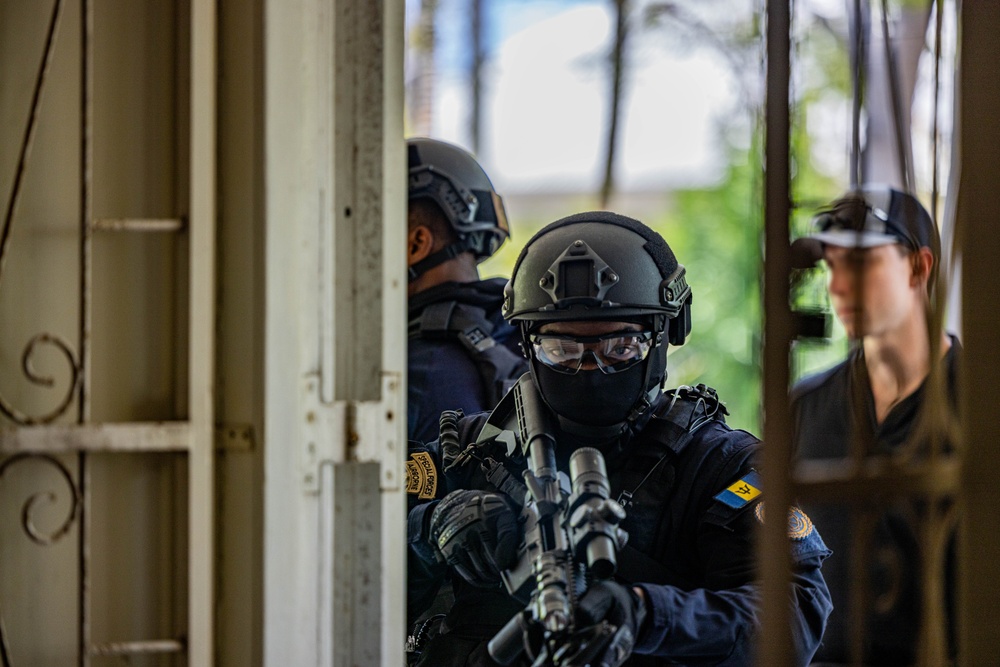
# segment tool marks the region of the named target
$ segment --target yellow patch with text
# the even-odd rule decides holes
[[[416,452],[410,455],[410,459],[406,461],[406,490],[408,494],[415,494],[422,500],[435,498],[438,480],[438,473],[432,457],[428,452]]]

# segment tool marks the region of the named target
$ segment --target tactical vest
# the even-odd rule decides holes
[[[623,469],[617,474],[620,491],[617,499],[629,516],[625,526],[629,533],[629,541],[619,555],[618,578],[628,582],[667,583],[678,584],[675,572],[671,581],[664,567],[655,556],[671,546],[665,543],[671,533],[670,522],[678,520],[679,508],[672,507],[669,500],[677,489],[676,463],[693,438],[696,432],[713,421],[725,422],[726,408],[720,401],[715,390],[703,384],[694,387],[682,386],[665,393],[669,399],[642,429]],[[649,532],[639,532],[629,527],[638,525],[653,527]],[[719,516],[720,523],[730,517]]]
[[[715,420],[725,423],[726,408],[720,401],[715,390],[703,384],[694,387],[682,386],[665,393],[667,399],[644,426],[631,444],[627,462],[617,473],[609,471],[609,476],[618,476],[622,490],[616,498],[630,516],[633,524],[655,527],[648,533],[630,533],[629,542],[619,554],[618,577],[628,582],[668,583],[666,569],[653,556],[671,545],[664,544],[669,534],[673,511],[668,502],[676,486],[675,464],[698,430]],[[446,412],[442,415],[441,444],[444,470],[477,468],[491,489],[505,493],[520,503],[525,490],[519,471],[509,469],[503,464],[520,446],[508,439],[501,442],[500,434],[509,429],[513,416],[513,400],[509,394],[494,411],[475,443],[463,446],[454,426],[459,414]],[[731,519],[732,510],[711,508],[720,515],[711,519],[723,524]],[[472,459],[480,462],[478,466],[469,466]]]
[[[526,360],[495,340],[492,336],[494,325],[486,316],[486,311],[482,308],[453,301],[431,303],[422,310],[419,315],[409,321],[408,337],[432,340],[458,340],[476,366],[485,392],[486,404],[490,406],[496,405],[503,396],[526,370]]]
[[[675,489],[675,468],[678,458],[702,427],[714,421],[724,422],[727,411],[712,388],[701,384],[694,387],[684,386],[668,391],[665,400],[629,446],[628,461],[620,471],[622,492],[616,498],[630,512],[637,513],[649,507],[658,511],[652,519],[652,542],[664,541],[669,530],[663,518],[670,513],[669,500]],[[442,471],[452,476],[457,488],[478,488],[503,492],[520,502],[526,491],[516,463],[509,467],[504,465],[510,458],[520,462],[520,446],[512,430],[515,417],[513,394],[508,394],[476,434],[460,428],[461,411],[447,411],[442,414],[440,437]],[[438,641],[439,653],[418,664],[468,664],[469,655],[484,648],[483,638],[461,629],[466,621],[474,625],[502,626],[512,613],[506,605],[481,604],[474,600],[475,612],[456,614],[457,625]],[[669,583],[677,585],[677,574],[666,572],[666,567],[653,557],[658,551],[640,551],[630,543],[618,552],[617,578],[625,582]],[[428,633],[424,626],[413,635],[411,659],[418,657],[420,635]],[[630,664],[660,664],[661,659],[632,656]],[[443,615],[431,619],[439,625]]]

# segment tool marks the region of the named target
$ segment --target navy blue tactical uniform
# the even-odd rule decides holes
[[[930,509],[925,502],[896,502],[875,521],[869,550],[862,554],[854,554],[851,547],[858,535],[858,527],[852,519],[850,509],[845,503],[808,505],[803,508],[823,527],[824,536],[837,555],[825,565],[824,572],[836,608],[816,660],[825,664],[851,664],[850,625],[849,609],[855,608],[850,597],[850,583],[858,568],[866,568],[871,596],[864,617],[866,639],[863,658],[866,665],[913,665],[916,661],[923,603],[921,588],[922,556],[917,526]],[[792,408],[796,423],[795,448],[800,459],[848,458],[850,443],[858,437],[866,452],[883,455],[897,453],[908,440],[918,422],[927,391],[925,384],[892,408],[881,424],[877,423],[874,402],[862,349],[859,345],[842,364],[800,381],[792,391]],[[952,336],[952,344],[943,361],[951,410],[957,410],[956,376],[961,347],[958,339]],[[950,540],[946,568],[946,605],[955,604],[954,539]],[[954,618],[949,618],[951,654],[955,654]]]
[[[527,369],[527,362],[517,346],[516,330],[504,321],[500,312],[506,280],[497,278],[468,283],[444,283],[412,296],[409,301],[408,380],[408,433],[411,440],[426,442],[437,438],[439,417],[444,410],[460,409],[469,414],[485,411],[496,405],[502,395]]]
[[[661,395],[648,416],[614,441],[598,446],[607,462],[612,498],[629,499],[624,529],[630,534],[626,548],[619,553],[618,582],[642,587],[648,600],[647,614],[632,655],[624,664],[636,667],[667,664],[744,666],[752,663],[760,595],[755,580],[754,531],[764,512],[754,463],[760,443],[752,434],[728,427],[710,398],[707,412],[701,387],[672,405],[671,394]],[[433,490],[437,499],[457,489],[471,488],[513,493],[525,464],[520,447],[509,446],[514,434],[506,430],[511,410],[507,399],[490,415],[479,415],[459,421],[459,443],[479,442],[474,456],[450,468],[458,452],[443,450],[438,441],[412,452],[410,465],[425,468],[429,458],[437,471],[448,469]],[[425,648],[419,665],[495,665],[486,652],[486,643],[502,625],[524,607],[500,589],[475,588],[457,576],[453,578],[456,601],[437,635]],[[830,552],[804,513],[793,510],[790,532],[793,568],[793,631],[799,664],[806,664],[819,643],[832,604],[819,567]],[[438,564],[427,540],[427,522],[436,502],[419,503],[413,495],[408,537],[411,551],[410,596],[416,611],[430,600],[446,575],[445,566]],[[558,435],[559,468],[565,469],[565,457],[583,443],[566,432]],[[489,457],[503,465],[502,472],[478,462]]]

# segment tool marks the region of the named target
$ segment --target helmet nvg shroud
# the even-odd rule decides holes
[[[491,256],[509,236],[509,227],[502,199],[496,192],[487,174],[471,154],[455,145],[428,138],[408,139],[408,200],[430,199],[438,205],[457,237],[458,242],[426,258],[411,269],[411,279],[430,268],[466,251],[472,251],[478,263]]]
[[[691,290],[685,279],[685,270],[661,236],[637,220],[609,212],[580,213],[549,224],[529,240],[518,259],[505,292],[504,317],[520,326],[526,351],[530,351],[529,334],[543,324],[556,321],[603,320],[638,322],[647,325],[653,334],[653,348],[639,376],[631,380],[586,373],[557,379],[532,358],[532,368],[547,403],[561,416],[584,425],[613,426],[632,421],[650,405],[666,375],[666,343],[682,346],[691,329]],[[605,408],[617,382],[628,382],[618,394],[631,402],[616,412]],[[593,404],[583,394],[594,394]],[[576,383],[573,388],[560,383]],[[596,383],[593,388],[582,384]]]

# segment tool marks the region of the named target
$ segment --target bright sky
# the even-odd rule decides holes
[[[477,154],[500,191],[510,194],[532,192],[596,192],[602,178],[610,94],[606,59],[613,37],[609,0],[486,0],[487,54],[484,88],[483,145]],[[630,65],[620,122],[616,177],[619,191],[658,191],[710,184],[720,177],[724,159],[721,124],[750,123],[746,97],[760,96],[763,76],[755,63],[739,63],[740,75],[707,40],[685,35],[675,20],[648,26],[643,9],[655,0],[633,0],[633,16],[640,25],[630,33]],[[470,46],[468,0],[438,0],[438,51],[432,136],[470,146],[468,123],[470,96],[466,79]],[[815,164],[826,173],[846,179],[851,111],[847,102],[832,91],[827,104],[813,104],[809,127]],[[761,3],[745,0],[713,0],[699,3],[673,3],[675,9],[713,26],[746,24]],[[929,100],[930,64],[924,62],[914,104],[915,155],[920,183],[929,181]],[[835,22],[845,22],[843,0],[807,0],[801,9]],[[421,0],[407,0],[411,23]],[[758,90],[740,92],[740,77]],[[946,102],[941,121],[945,128],[951,124]]]
[[[506,192],[547,190],[594,192],[601,181],[609,94],[608,74],[601,61],[610,48],[613,27],[606,2],[550,2],[498,4],[493,9],[499,33],[488,60],[484,145],[478,153],[499,190]],[[719,177],[723,159],[718,120],[736,107],[734,77],[718,54],[707,48],[685,53],[664,44],[662,29],[643,31],[632,44],[633,62],[621,118],[617,179],[621,190],[658,190],[710,183]],[[467,145],[468,94],[463,75],[466,35],[443,29],[438,38],[462,44],[445,49],[440,60],[433,136]],[[513,13],[525,11],[527,5],[535,5],[528,20]],[[442,2],[441,11],[448,11],[448,2]]]

